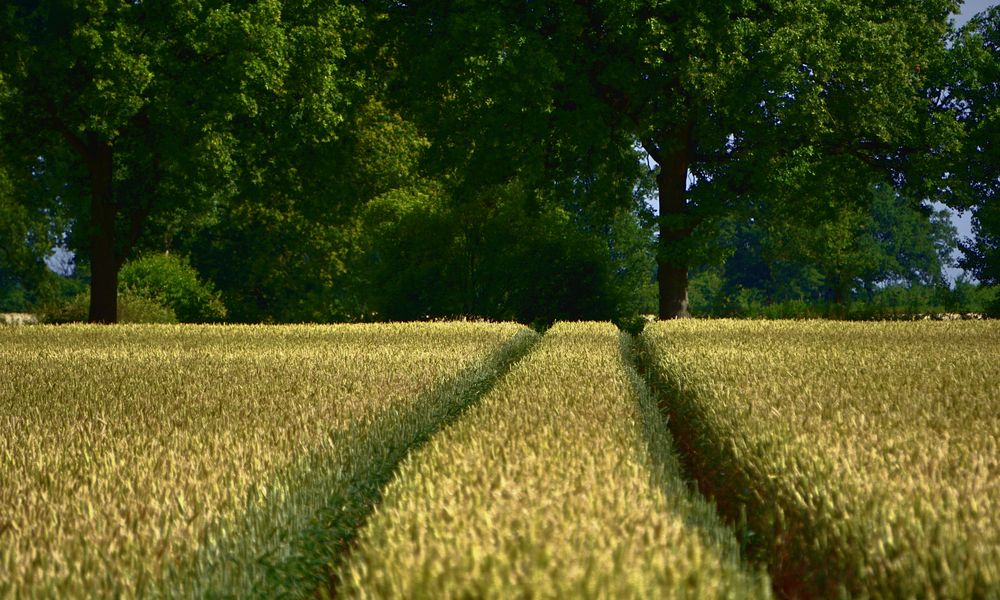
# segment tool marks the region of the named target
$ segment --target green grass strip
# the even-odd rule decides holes
[[[659,323],[646,328],[641,337],[645,364],[668,414],[673,432],[701,489],[714,497],[722,513],[735,524],[751,558],[767,565],[779,595],[797,597],[946,598],[1000,598],[1000,397],[1000,324],[992,322],[894,323],[687,321]]]
[[[767,578],[741,569],[733,533],[720,524],[712,506],[690,492],[679,475],[679,464],[654,401],[623,357],[621,334],[610,324],[558,324],[550,329],[530,355],[515,366],[476,406],[404,461],[368,524],[363,529],[342,576],[344,596],[369,598],[648,597],[768,597]]]

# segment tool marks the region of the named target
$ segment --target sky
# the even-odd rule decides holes
[[[960,26],[964,24],[973,16],[978,13],[983,11],[989,7],[997,4],[996,0],[966,0],[961,8],[961,12],[956,19],[956,24]]]

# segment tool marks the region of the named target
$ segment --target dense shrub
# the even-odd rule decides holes
[[[119,294],[128,294],[153,299],[172,310],[180,322],[190,323],[222,321],[227,315],[227,311],[213,285],[200,279],[198,273],[186,260],[170,254],[150,254],[124,264],[119,275]]]
[[[655,258],[649,243],[652,234],[636,210],[624,210],[594,219],[564,201],[537,198],[514,184],[482,190],[483,204],[465,204],[434,187],[384,196],[366,206],[362,227],[365,237],[359,246],[364,249],[349,266],[364,312],[373,319],[405,320],[462,316],[518,321],[543,330],[557,320],[620,320],[656,310]]]

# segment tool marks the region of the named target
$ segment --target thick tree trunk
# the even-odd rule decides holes
[[[671,135],[665,142],[665,147],[660,158],[660,171],[657,177],[659,200],[660,249],[657,254],[659,301],[659,318],[664,319],[683,318],[691,316],[688,309],[688,253],[677,246],[691,235],[691,229],[687,217],[686,187],[689,158],[690,131],[680,130]]]
[[[116,251],[115,233],[116,209],[114,203],[112,183],[113,167],[113,158],[110,146],[102,143],[91,145],[92,151],[89,161],[91,184],[91,205],[89,241],[91,274],[91,291],[89,313],[89,322],[110,324],[117,322],[118,305],[117,300],[118,276],[120,264]]]

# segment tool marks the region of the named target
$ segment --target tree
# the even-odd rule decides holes
[[[951,53],[953,59],[943,95],[948,99],[947,105],[965,127],[968,135],[956,169],[957,178],[968,186],[957,190],[950,203],[960,209],[972,209],[974,239],[962,242],[963,257],[960,265],[971,272],[983,283],[1000,285],[1000,146],[997,142],[1000,138],[1000,6],[995,6],[973,18],[954,38]]]
[[[802,219],[789,218],[788,210],[768,224],[767,244],[769,253],[785,262],[815,268],[823,277],[824,296],[838,305],[846,305],[855,293],[861,291],[871,296],[878,287],[893,284],[913,286],[945,286],[943,268],[951,263],[950,254],[955,248],[956,232],[946,213],[915,202],[885,184],[871,189],[869,201],[862,203],[829,202],[820,204],[830,210],[827,215]]]
[[[472,173],[471,181],[531,176],[543,186],[599,174],[612,186],[630,182],[627,164],[638,160],[638,146],[658,163],[659,226],[658,277],[661,318],[687,314],[687,288],[695,238],[743,199],[771,192],[778,178],[800,187],[805,173],[824,171],[840,173],[845,198],[855,198],[890,171],[897,184],[915,184],[925,178],[905,176],[909,170],[924,166],[918,156],[948,146],[953,131],[932,120],[924,70],[939,59],[948,14],[957,8],[950,0],[847,0],[683,2],[676,0],[555,0],[544,2],[389,3],[386,17],[404,32],[397,53],[410,76],[401,85],[419,123],[429,123],[443,159],[465,152],[457,161]]]
[[[91,269],[90,321],[115,322],[119,269],[140,240],[150,219],[174,214],[189,218],[210,212],[250,183],[273,185],[292,190],[308,188],[301,175],[323,161],[324,150],[332,144],[352,82],[339,69],[346,56],[344,32],[351,32],[356,12],[333,1],[307,3],[294,0],[138,2],[77,2],[70,0],[12,0],[0,9],[0,66],[7,92],[0,99],[0,114],[5,115],[0,135],[11,171],[29,172],[40,158],[66,173],[64,184],[48,200],[51,207],[65,210],[74,222],[70,243]]]

